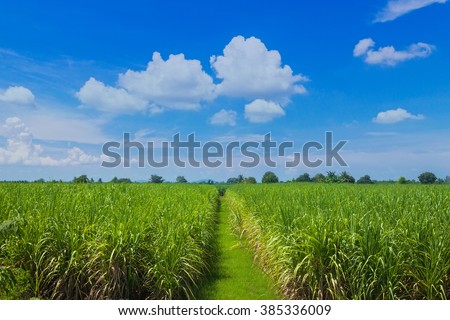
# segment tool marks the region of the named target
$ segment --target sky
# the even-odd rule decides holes
[[[421,172],[430,171],[443,178],[450,175],[450,5],[447,0],[303,1],[231,1],[221,2],[199,1],[79,1],[70,3],[47,1],[7,1],[2,2],[0,16],[0,180],[70,179],[83,174],[106,181],[116,176],[142,181],[157,173],[170,182],[181,174],[191,181],[206,179],[222,181],[239,174],[260,178],[265,171],[273,171],[283,180],[293,179],[306,171],[310,174],[347,171],[357,178],[368,173],[373,179],[416,179]],[[253,168],[241,167],[240,160],[249,158],[235,151],[233,165],[214,168],[175,165],[172,152],[168,154],[168,167],[160,168],[146,164],[139,168],[138,151],[133,148],[129,157],[130,167],[124,167],[124,157],[119,166],[112,168],[101,166],[112,159],[102,150],[105,143],[117,141],[122,146],[114,150],[122,155],[124,133],[129,133],[131,140],[144,144],[152,141],[155,158],[163,156],[163,141],[171,142],[177,133],[183,141],[192,133],[202,146],[214,140],[225,146],[231,142],[262,142],[268,132],[278,143],[290,141],[295,145],[284,154],[271,152],[277,165],[271,168],[262,161]],[[285,167],[285,161],[310,141],[325,143],[326,132],[333,132],[333,145],[346,141],[339,153],[347,166],[336,161],[311,168],[302,163],[294,167]],[[325,159],[324,150],[312,150],[311,159]],[[199,148],[195,154],[200,159],[205,156]],[[182,150],[181,158],[186,160],[187,150]],[[252,150],[262,156],[261,147]]]

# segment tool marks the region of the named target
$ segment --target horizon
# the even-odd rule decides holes
[[[407,179],[403,176],[387,179],[380,180],[374,179],[368,175],[364,175],[360,177],[353,176],[351,172],[343,171],[340,172],[331,171],[327,172],[319,172],[314,175],[311,175],[307,172],[303,172],[298,176],[285,180],[281,180],[277,183],[305,183],[350,184],[381,184],[385,183],[416,184],[450,184],[450,176],[440,177],[442,176],[436,176],[436,181],[432,183],[421,183],[418,177],[411,179]],[[186,178],[183,176],[177,176],[174,180],[169,180],[162,176],[157,176],[164,180],[161,182],[152,182],[151,179],[152,174],[150,172],[149,177],[150,178],[133,180],[125,176],[115,176],[110,180],[104,180],[101,178],[96,179],[83,174],[68,180],[59,179],[47,180],[43,178],[32,180],[0,180],[0,183],[85,183],[83,182],[74,181],[78,178],[85,176],[89,181],[88,183],[150,183],[157,184],[161,183],[194,184],[212,184],[214,185],[227,184],[231,185],[236,184],[268,184],[262,181],[262,177],[246,176],[239,174],[235,176],[231,176],[224,180],[202,179],[187,180],[184,182],[178,182],[176,178]],[[322,175],[325,179],[329,172],[334,173],[338,177],[344,172],[355,179],[355,183],[345,182],[337,182],[315,181],[312,179],[316,176]],[[307,173],[311,180],[309,181],[297,181],[295,180],[301,176]],[[363,182],[358,182],[358,180],[369,176],[371,183]],[[240,175],[245,180],[241,182],[229,182],[233,179],[237,179]],[[249,178],[253,178],[257,181],[253,183],[244,182]],[[264,173],[273,172],[278,177],[277,173],[272,171],[267,171]],[[426,174],[431,172],[422,172]],[[121,181],[113,181],[116,179]],[[405,179],[400,183],[399,181]]]

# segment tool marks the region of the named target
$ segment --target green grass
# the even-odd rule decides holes
[[[0,298],[83,299],[159,299],[192,298],[197,285],[208,271],[217,208],[218,192],[214,187],[194,185],[159,185],[141,184],[123,185],[105,184],[85,185],[63,184],[9,184],[0,184]]]
[[[228,188],[219,213],[219,194],[226,191],[212,186],[189,185],[113,184],[0,184],[0,299],[180,299],[189,298],[212,299],[276,299],[280,297],[300,299],[450,299],[450,188],[446,186],[400,185],[351,185],[305,184],[237,185]]]
[[[210,277],[207,282],[203,285],[199,293],[198,298],[208,300],[217,300],[221,299],[228,300],[264,300],[278,299],[270,280],[258,267],[253,261],[253,257],[249,249],[245,240],[239,238],[233,231],[230,224],[230,213],[226,201],[222,201],[218,219],[217,240],[218,255],[216,258],[216,264]]]
[[[249,241],[257,258],[285,296],[298,299],[450,299],[450,190],[449,186],[393,185],[370,185],[286,184],[280,185],[236,186],[228,189],[227,196],[234,215],[234,225]]]

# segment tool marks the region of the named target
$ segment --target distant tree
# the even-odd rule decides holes
[[[257,182],[255,178],[253,177],[248,177],[244,179],[244,183],[247,184],[256,184]]]
[[[92,177],[89,182],[92,183],[94,183],[94,179]]]
[[[151,174],[151,177],[149,181],[152,183],[157,183],[155,184],[163,183],[164,181],[163,177],[158,175],[153,174],[152,176]]]
[[[179,176],[176,178],[176,182],[179,183],[186,183],[188,182],[185,178],[184,176]]]
[[[103,182],[101,178],[99,178],[97,182],[100,183],[102,183]]]
[[[450,176],[446,176],[446,178],[444,180],[445,183],[450,184]]]
[[[38,183],[43,183],[46,181],[42,178],[36,180],[33,182]]]
[[[425,184],[432,184],[436,182],[437,178],[434,173],[428,172],[422,172],[418,177],[420,183]]]
[[[111,183],[130,183],[132,182],[131,179],[127,178],[120,178],[114,177],[111,181]]]
[[[404,176],[402,176],[398,179],[397,183],[398,181],[398,184],[406,184],[408,182]]]
[[[333,171],[329,171],[328,170],[327,175],[324,180],[325,182],[330,183],[335,183],[339,182],[339,177],[335,174],[337,173]]]
[[[312,179],[312,182],[324,182],[325,180],[325,176],[321,173],[316,174]]]
[[[436,180],[436,183],[439,184],[444,184],[445,182],[445,180],[441,178],[440,178]]]
[[[78,177],[74,177],[73,182],[76,183],[89,183],[90,181],[88,177],[86,176],[88,175],[82,175]]]
[[[349,172],[344,171],[340,174],[339,178],[339,182],[344,183],[350,183],[354,184],[355,182],[355,178],[348,173]]]
[[[239,183],[237,178],[233,177],[231,178],[229,178],[226,183],[229,184],[235,184]]]
[[[312,181],[309,174],[307,173],[305,173],[301,175],[294,180],[297,182],[310,182]]]
[[[238,183],[243,183],[245,179],[243,175],[241,174],[239,175],[238,175],[237,179]]]
[[[370,177],[369,175],[365,175],[359,179],[358,180],[356,183],[359,184],[373,184],[373,182]]]
[[[278,183],[279,181],[279,180],[275,173],[269,171],[265,173],[262,178],[262,183]]]

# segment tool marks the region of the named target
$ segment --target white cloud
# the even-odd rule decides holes
[[[41,110],[25,115],[21,115],[20,118],[26,123],[28,128],[33,132],[33,137],[41,140],[64,141],[91,144],[102,144],[112,139],[112,137],[104,134],[101,129],[106,123],[107,119],[87,118],[71,112],[63,113],[59,113],[51,109]]]
[[[67,151],[67,157],[59,160],[56,160],[57,165],[63,166],[66,165],[78,165],[85,164],[96,163],[100,161],[100,158],[98,157],[87,154],[84,151],[77,147],[73,147]]]
[[[146,112],[155,113],[162,112],[166,109],[189,110],[198,110],[203,103],[212,101],[218,96],[229,96],[251,100],[260,99],[270,100],[283,105],[289,102],[292,95],[305,93],[306,89],[301,83],[309,79],[300,75],[294,75],[292,69],[287,65],[282,65],[280,53],[275,50],[268,50],[261,40],[253,37],[246,39],[241,36],[237,36],[224,48],[223,56],[211,56],[210,63],[217,76],[222,82],[217,85],[213,82],[213,78],[204,71],[199,60],[187,60],[183,54],[171,55],[165,61],[158,52],[154,52],[152,59],[148,64],[145,70],[130,70],[118,75],[118,86],[109,86],[91,77],[76,94],[82,105],[95,108],[102,111],[114,113],[127,113]],[[220,117],[228,117],[227,124],[235,123],[231,112],[226,115],[223,112],[211,120],[217,124],[221,121]]]
[[[433,4],[435,3],[439,3],[443,4],[447,2],[447,0],[389,0],[385,8],[382,9],[376,16],[374,22],[386,22],[394,20],[397,18],[410,12]]]
[[[376,50],[373,49],[375,43],[370,37],[359,41],[354,48],[353,55],[356,57],[364,57],[364,61],[368,64],[379,65],[394,66],[401,62],[402,62],[417,58],[424,58],[429,56],[435,48],[433,45],[420,42],[419,43],[410,45],[406,50],[398,51],[392,46],[381,47]]]
[[[33,134],[34,139],[43,140],[73,142],[83,144],[102,144],[114,138],[114,137],[103,132],[103,128],[106,127],[112,118],[112,115],[105,114],[94,117],[88,114],[84,114],[81,109],[71,107],[51,100],[39,99],[32,107],[0,108],[0,132],[1,130],[2,122],[7,118],[12,116],[20,118],[27,126]]]
[[[2,135],[6,136],[7,140],[5,147],[0,147],[0,164],[18,164],[38,166],[60,166],[86,164],[99,162],[100,158],[86,154],[80,149],[76,147],[68,150],[65,158],[59,159],[55,159],[51,157],[42,155],[44,150],[41,145],[33,143],[33,136],[31,132],[21,119],[17,117],[11,117],[6,119],[5,123],[1,128]]]
[[[355,47],[353,53],[354,57],[357,57],[365,55],[369,50],[371,48],[375,45],[375,42],[370,38],[366,38],[361,40],[360,40],[356,46]]]
[[[285,115],[285,112],[281,106],[273,101],[269,101],[261,99],[256,99],[250,103],[245,106],[245,118],[254,123],[264,123],[269,122],[278,117],[281,117]]]
[[[237,112],[230,110],[221,109],[221,110],[212,116],[210,120],[210,123],[214,125],[224,125],[235,126],[236,124]]]
[[[154,52],[152,59],[148,64],[147,69],[143,71],[136,71],[128,70],[126,73],[119,75],[119,85],[126,89],[132,94],[151,103],[169,108],[187,110],[194,110],[199,109],[202,101],[212,101],[215,97],[215,86],[211,77],[203,71],[200,61],[196,60],[187,60],[183,54],[171,55],[165,62],[161,57],[160,53]]]
[[[116,113],[132,113],[138,111],[144,111],[147,107],[147,102],[144,101],[130,94],[124,89],[107,86],[103,83],[91,77],[76,94],[76,97],[81,101],[83,105],[103,111]]]
[[[0,90],[0,102],[12,104],[25,105],[30,105],[34,104],[35,98],[32,92],[28,89],[24,87],[20,86],[11,86],[2,92]]]
[[[223,144],[231,143],[229,142],[233,141],[264,141],[264,135],[262,134],[250,134],[238,135],[232,134],[230,135],[225,135],[213,136],[208,139],[211,140],[216,141]]]
[[[223,56],[212,56],[210,60],[211,66],[216,72],[217,78],[222,79],[221,83],[217,85],[217,93],[221,95],[250,99],[250,100],[259,98],[271,100],[283,103],[287,103],[291,95],[305,93],[306,89],[299,83],[307,80],[307,78],[300,75],[293,75],[292,69],[287,65],[282,66],[281,57],[278,51],[274,50],[268,50],[262,41],[254,37],[246,39],[242,36],[238,36],[233,38],[229,44],[223,49]]]
[[[407,120],[422,120],[426,118],[421,114],[417,115],[414,115],[410,113],[406,110],[401,108],[399,108],[395,110],[390,110],[383,112],[378,113],[377,117],[373,119],[374,122],[382,124],[391,124],[396,123]]]
[[[292,95],[307,93],[302,83],[309,79],[300,75],[294,75],[292,69],[287,65],[282,65],[280,53],[275,50],[268,50],[262,41],[254,37],[246,39],[240,35],[233,38],[224,49],[222,56],[211,56],[210,63],[218,78],[223,81],[219,84],[214,84],[213,80],[203,69],[199,60],[187,60],[183,54],[171,55],[165,61],[159,53],[155,52],[146,69],[141,71],[129,70],[119,75],[117,86],[109,86],[91,77],[76,94],[83,106],[91,107],[105,112],[116,113],[127,113],[146,112],[155,113],[162,112],[166,109],[191,110],[198,110],[204,102],[210,102],[218,96],[227,96],[247,99],[253,102],[246,106],[246,118],[253,122],[267,122],[276,117],[284,116],[285,112],[281,107],[289,102]],[[216,125],[226,125],[235,126],[237,115],[235,111],[222,109],[211,117],[210,123]]]
[[[396,136],[399,134],[396,132],[367,132],[366,135],[373,137],[391,137]]]
[[[211,77],[203,71],[200,61],[196,60],[186,60],[183,54],[171,55],[165,62],[159,53],[155,52],[152,59],[148,64],[146,70],[140,71],[129,70],[123,74],[119,74],[118,87],[109,86],[91,77],[75,95],[84,105],[95,108],[102,111],[114,113],[134,113],[139,112],[160,113],[166,108],[184,110],[199,110],[202,101],[212,101],[215,97],[215,86]]]

